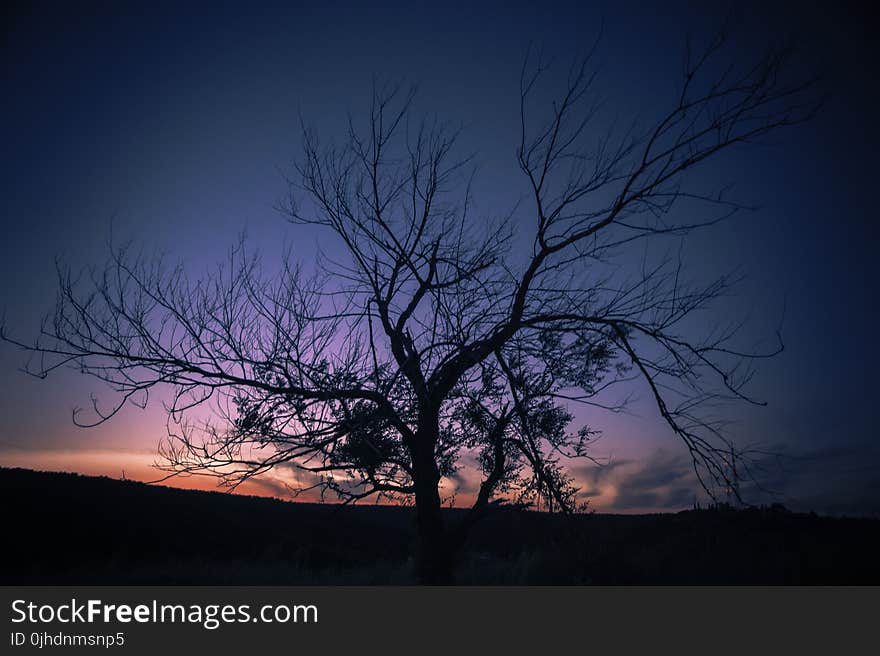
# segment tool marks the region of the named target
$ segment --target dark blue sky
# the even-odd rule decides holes
[[[601,26],[600,81],[609,105],[620,117],[650,119],[674,90],[686,31],[699,35],[721,19],[694,3],[625,3],[409,3],[332,3],[268,5],[127,4],[125,9],[96,4],[28,3],[3,20],[3,239],[0,245],[3,286],[0,300],[10,328],[27,335],[54,301],[53,258],[58,254],[78,265],[103,262],[108,234],[161,248],[199,270],[222,258],[242,228],[270,258],[285,240],[308,258],[318,236],[292,228],[272,208],[285,192],[284,177],[297,150],[299,115],[327,134],[364,108],[374,76],[420,83],[419,107],[466,128],[463,139],[480,163],[476,201],[485,213],[505,211],[525,192],[515,162],[519,68],[530,42],[565,61],[587,50]],[[685,248],[692,275],[703,278],[736,265],[746,276],[736,295],[721,306],[722,318],[750,317],[746,338],[771,337],[785,303],[784,354],[762,365],[753,390],[769,407],[732,409],[737,437],[785,450],[791,458],[770,468],[767,480],[790,506],[824,511],[880,513],[880,455],[871,405],[877,396],[875,227],[877,58],[866,16],[852,9],[802,10],[757,3],[734,13],[739,57],[754,56],[766,41],[794,35],[800,44],[804,70],[819,70],[830,99],[814,122],[771,138],[766,145],[733,152],[704,174],[709,182],[735,182],[737,198],[762,208],[691,240]],[[21,355],[6,345],[0,348],[0,463],[118,474],[121,469],[141,471],[163,430],[160,409],[126,412],[115,421],[87,433],[70,425],[70,407],[87,403],[94,384],[71,373],[38,382],[16,372]],[[607,435],[600,445],[615,465],[579,476],[596,489],[595,507],[610,510],[669,509],[690,505],[693,495],[681,447],[642,403],[634,404],[632,417],[598,418]]]

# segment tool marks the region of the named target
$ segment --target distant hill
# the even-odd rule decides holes
[[[178,489],[99,477],[0,468],[5,558],[0,561],[0,584],[410,584],[409,555],[413,538],[413,511],[409,508],[378,506],[344,507]],[[479,524],[461,560],[457,580],[467,584],[880,584],[880,520],[815,517],[774,508],[742,510],[718,509],[654,515],[598,515],[564,516],[500,509]],[[459,511],[449,510],[451,522]]]

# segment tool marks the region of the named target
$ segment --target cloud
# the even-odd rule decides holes
[[[691,507],[700,490],[687,455],[660,449],[652,453],[645,459],[621,459],[598,465],[584,465],[572,468],[572,473],[581,488],[579,498],[592,500],[594,508],[600,512],[650,512],[673,511]]]
[[[284,481],[274,477],[261,476],[250,479],[251,487],[257,489],[263,494],[267,496],[272,496],[281,498],[290,497],[291,493],[289,488],[289,484]]]
[[[823,514],[880,516],[880,476],[876,467],[880,459],[880,446],[846,443],[821,445],[797,450],[780,447],[767,450],[777,452],[754,458],[748,472],[754,480],[744,479],[739,490],[747,502],[759,505],[779,502],[796,511],[815,511]],[[703,502],[708,498],[698,482],[688,453],[660,449],[644,460],[624,460],[600,467],[577,468],[577,477],[583,487],[582,496],[596,497],[595,508],[602,512],[652,512],[675,511],[691,507],[695,500]]]
[[[470,468],[460,468],[447,477],[453,484],[453,488],[456,494],[467,495],[474,495],[478,492],[481,480],[480,475]]]
[[[781,502],[793,510],[812,511],[829,514],[862,515],[880,515],[880,478],[877,473],[877,464],[880,460],[880,448],[871,444],[848,443],[826,444],[800,450],[777,448],[778,454],[764,456],[755,462],[753,469],[755,481],[744,484],[741,489],[746,497],[756,503]]]
[[[602,494],[602,489],[598,487],[592,487],[587,489],[581,489],[579,493],[578,492],[578,497],[582,499],[589,499],[601,496]]]
[[[698,497],[699,485],[689,460],[685,455],[675,454],[660,450],[656,452],[640,467],[624,475],[618,482],[618,492],[610,508],[619,511],[675,511],[691,506]]]
[[[612,477],[620,468],[628,466],[637,461],[626,459],[621,459],[619,460],[612,460],[606,463],[577,466],[571,469],[573,476],[582,484],[589,484],[595,488]]]

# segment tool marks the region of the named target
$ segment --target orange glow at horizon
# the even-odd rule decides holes
[[[129,480],[147,483],[155,482],[170,487],[208,491],[225,491],[214,478],[203,476],[176,476],[159,482],[166,474],[155,467],[157,456],[147,451],[135,450],[95,449],[71,450],[59,449],[29,450],[0,450],[0,467],[18,467],[42,471],[75,473],[90,476],[103,476],[120,480]],[[247,495],[282,498],[257,482],[245,482],[237,489],[237,493]],[[307,502],[312,499],[301,498]]]
[[[270,473],[245,482],[233,491],[218,485],[217,479],[209,476],[177,476],[161,480],[166,474],[156,468],[157,455],[149,450],[95,449],[43,449],[37,450],[15,449],[0,449],[0,467],[17,467],[42,471],[63,472],[158,484],[183,489],[226,492],[244,495],[308,502],[322,502],[319,492],[312,490],[296,496],[285,490],[291,482]],[[620,477],[611,476],[599,486],[598,494],[590,498],[590,508],[600,512],[656,512],[658,509],[613,509],[613,502],[620,489]],[[477,472],[468,472],[461,478],[466,482],[457,486],[452,480],[443,479],[440,494],[451,497],[453,507],[467,507],[473,503],[475,495],[470,490],[478,485]],[[329,494],[323,501],[329,503],[337,502],[335,496]]]

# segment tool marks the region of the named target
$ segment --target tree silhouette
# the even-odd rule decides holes
[[[412,90],[400,86],[376,87],[365,126],[352,119],[342,145],[327,145],[307,128],[285,212],[292,224],[317,226],[338,243],[309,266],[288,255],[277,272],[265,273],[262,262],[240,245],[214,276],[193,281],[184,269],[116,247],[105,269],[80,277],[59,266],[60,300],[33,344],[3,336],[33,353],[29,369],[41,377],[66,364],[108,383],[120,396],[110,412],[93,403],[94,423],[106,421],[127,402],[143,404],[156,385],[173,388],[168,437],[160,447],[168,473],[207,474],[231,487],[280,465],[308,472],[315,487],[348,501],[377,497],[414,502],[418,525],[417,572],[422,583],[449,582],[454,559],[471,526],[494,501],[546,504],[552,510],[577,511],[578,490],[563,464],[570,458],[590,458],[591,428],[572,425],[574,404],[605,406],[603,391],[635,378],[647,386],[661,416],[686,445],[701,483],[708,491],[737,489],[731,478],[733,461],[743,470],[742,455],[702,409],[722,397],[752,402],[744,390],[752,359],[770,354],[740,352],[732,346],[733,329],[695,335],[688,322],[728,288],[726,276],[698,285],[684,283],[680,258],[644,258],[632,270],[614,266],[649,239],[684,235],[715,223],[741,208],[720,192],[705,193],[687,184],[686,173],[731,147],[807,120],[817,108],[812,80],[785,81],[790,51],[771,50],[747,67],[714,65],[726,42],[722,34],[697,56],[687,56],[677,102],[648,128],[596,129],[599,112],[591,54],[571,68],[560,96],[544,95],[547,67],[534,53],[526,58],[520,80],[520,134],[516,151],[529,219],[473,217],[471,161],[458,155],[457,132],[415,114]],[[440,482],[474,461],[482,479],[469,512],[457,523],[446,525]],[[708,209],[704,221],[683,220],[674,210],[684,205]],[[192,411],[209,403],[215,414],[199,422]]]

